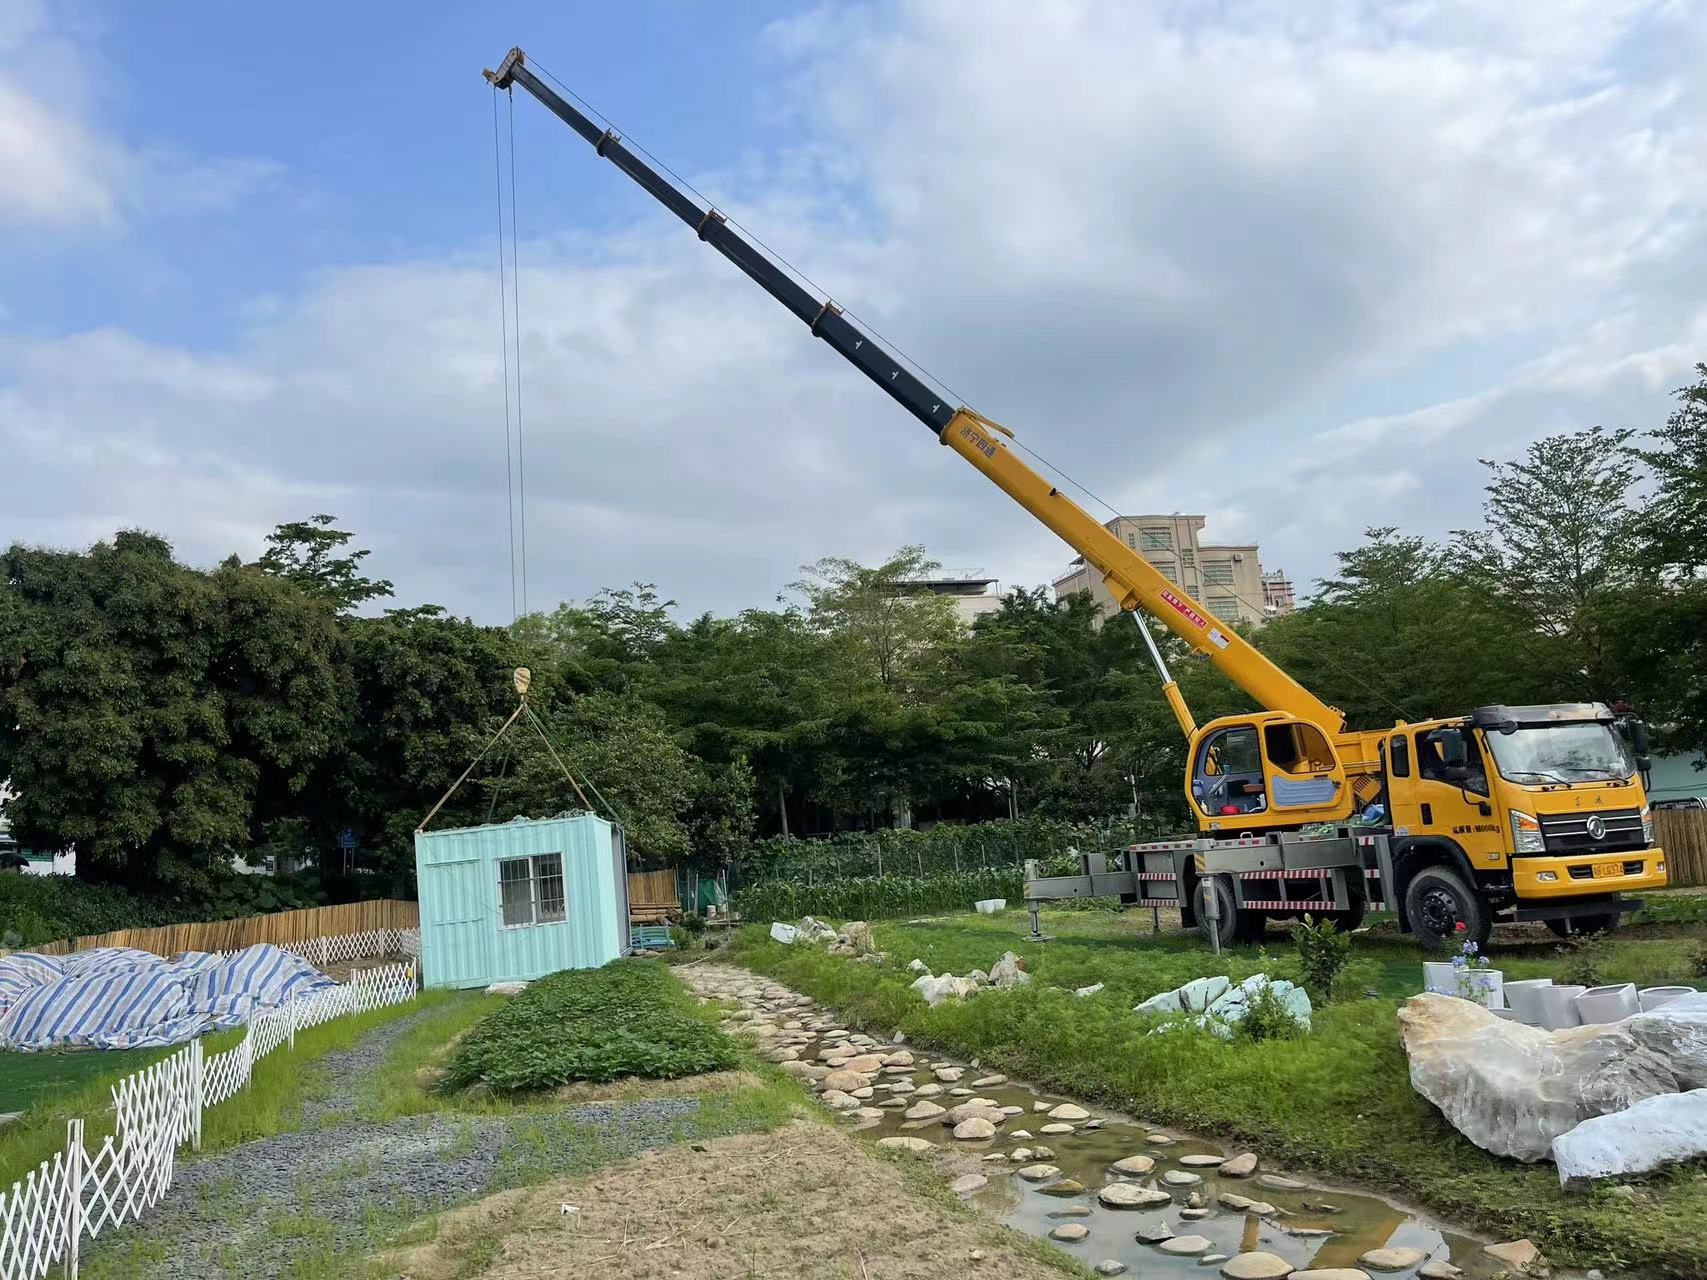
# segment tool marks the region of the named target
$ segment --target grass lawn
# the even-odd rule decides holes
[[[79,1091],[92,1081],[126,1075],[150,1064],[166,1051],[159,1049],[134,1049],[130,1050],[93,1050],[31,1053],[0,1051],[0,1112],[22,1112],[65,1094]]]
[[[1491,1157],[1457,1134],[1410,1086],[1395,1016],[1398,1002],[1420,989],[1423,951],[1402,935],[1379,928],[1359,936],[1335,1003],[1317,1011],[1312,1035],[1291,1041],[1225,1042],[1191,1031],[1151,1037],[1129,1010],[1137,1001],[1196,977],[1225,972],[1237,980],[1256,972],[1299,978],[1290,939],[1276,928],[1262,946],[1233,947],[1216,959],[1195,934],[1151,934],[1148,912],[1061,911],[1045,914],[1046,944],[1021,941],[1030,924],[1022,912],[874,926],[889,962],[878,967],[772,942],[758,926],[740,931],[731,958],[835,1006],[873,1035],[903,1028],[910,1038],[1060,1091],[1249,1146],[1267,1159],[1415,1197],[1441,1213],[1509,1237],[1529,1236],[1560,1261],[1614,1268],[1638,1266],[1676,1278],[1707,1275],[1707,1181],[1692,1167],[1641,1182],[1634,1204],[1597,1192],[1565,1195],[1550,1164],[1532,1165]],[[1657,922],[1627,929],[1594,955],[1608,981],[1700,982],[1700,952],[1707,930],[1688,905],[1657,895]],[[903,967],[916,956],[937,973],[986,969],[1009,948],[1022,956],[1037,980],[1026,987],[926,1008]],[[1508,977],[1544,976],[1566,965],[1549,934],[1500,930],[1489,949]],[[1098,982],[1105,991],[1080,1000],[1070,990]]]

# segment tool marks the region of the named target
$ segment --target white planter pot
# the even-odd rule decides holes
[[[1588,989],[1579,985],[1556,985],[1535,989],[1534,996],[1539,1008],[1540,1016],[1539,1025],[1545,1029],[1556,1030],[1580,1025],[1582,1021],[1575,1003],[1576,997]]]
[[[980,900],[975,902],[975,908],[978,913],[988,915],[993,915],[1005,909],[1006,903],[1005,899],[998,898],[994,899]]]
[[[1504,993],[1507,1004],[1517,1020],[1529,1025],[1543,1026],[1542,1006],[1538,993],[1554,986],[1551,978],[1508,981],[1504,985]]]
[[[1634,984],[1625,983],[1588,989],[1577,996],[1574,1002],[1581,1021],[1585,1025],[1616,1022],[1640,1012],[1639,998]]]
[[[1457,994],[1456,973],[1455,967],[1447,962],[1423,962],[1424,978],[1424,991],[1452,995]]]
[[[1641,1012],[1649,1012],[1683,996],[1696,994],[1695,988],[1684,986],[1655,986],[1640,990],[1638,996]]]

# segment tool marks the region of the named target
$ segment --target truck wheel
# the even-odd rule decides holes
[[[1265,937],[1269,918],[1267,912],[1251,909],[1240,910],[1235,920],[1234,935],[1237,941],[1243,943],[1258,943]]]
[[[1368,908],[1367,899],[1354,891],[1351,897],[1351,905],[1343,911],[1325,911],[1318,914],[1320,918],[1332,921],[1338,931],[1348,933],[1362,927]]]
[[[1197,927],[1205,940],[1213,940],[1212,927],[1219,935],[1219,946],[1223,948],[1230,946],[1237,940],[1241,914],[1236,909],[1231,881],[1224,875],[1215,875],[1199,881],[1193,888],[1197,910]],[[1212,926],[1203,907],[1206,883],[1214,885],[1219,918]]]
[[[1622,918],[1618,912],[1575,917],[1568,919],[1546,919],[1545,924],[1557,937],[1583,936],[1599,933],[1612,933],[1618,929]]]
[[[1491,932],[1492,920],[1488,905],[1469,888],[1457,871],[1444,866],[1427,866],[1418,871],[1408,885],[1405,898],[1406,910],[1411,933],[1425,947],[1438,952],[1454,950],[1465,941],[1475,941],[1479,947],[1485,945]]]

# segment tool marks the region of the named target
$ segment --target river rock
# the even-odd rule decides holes
[[[917,1098],[933,1098],[944,1092],[942,1084],[933,1081],[916,1087],[913,1091],[913,1096]]]
[[[916,1154],[926,1153],[934,1149],[934,1144],[924,1139],[908,1136],[894,1136],[878,1139],[876,1145],[881,1148],[908,1152]]]
[[[1017,1176],[1027,1181],[1040,1182],[1057,1177],[1061,1171],[1058,1167],[1051,1164],[1039,1163],[1022,1168],[1017,1171]]]
[[[886,1086],[890,1092],[897,1094],[911,1094],[917,1091],[912,1079],[903,1077],[889,1082]]]
[[[1552,1153],[1562,1186],[1577,1180],[1587,1180],[1649,1172],[1668,1164],[1707,1155],[1707,1087],[1684,1093],[1658,1096],[1642,1100],[1625,1111],[1591,1117],[1553,1140]]]
[[[1049,1160],[1054,1158],[1054,1152],[1052,1148],[1046,1145],[1038,1144],[1034,1149],[1034,1153],[1039,1160]]]
[[[986,1176],[979,1174],[966,1174],[955,1180],[950,1186],[950,1191],[958,1195],[966,1195],[981,1189],[987,1185],[989,1180]]]
[[[1416,1274],[1422,1280],[1457,1280],[1465,1273],[1446,1259],[1432,1259],[1418,1268]],[[1585,1280],[1596,1280],[1596,1273],[1591,1270],[1586,1276]]]
[[[918,991],[928,1005],[933,1007],[949,999],[962,999],[977,992],[978,984],[969,978],[947,975],[936,976],[922,975],[911,984],[913,989]]]
[[[960,1140],[985,1140],[993,1137],[996,1132],[996,1125],[987,1119],[975,1116],[959,1122],[953,1129],[953,1136]]]
[[[901,1049],[883,1056],[883,1063],[885,1067],[912,1067],[916,1061],[912,1051]]]
[[[1254,1173],[1258,1165],[1258,1158],[1256,1154],[1247,1152],[1232,1157],[1221,1164],[1218,1171],[1222,1176],[1235,1177],[1247,1177]]]
[[[1631,1037],[1639,1044],[1664,1058],[1677,1077],[1680,1089],[1691,1090],[1707,1087],[1707,993],[1696,993],[1669,1002],[1654,1010],[1636,1015],[1626,1024]]]
[[[1213,1245],[1212,1241],[1202,1235],[1180,1235],[1161,1241],[1158,1246],[1161,1252],[1179,1256],[1194,1256],[1209,1252]]]
[[[1032,1104],[1032,1108],[1034,1112],[1046,1112],[1052,1109],[1053,1104],[1045,1100],[1035,1100]]]
[[[843,1091],[834,1089],[828,1089],[819,1096],[821,1101],[833,1110],[852,1110],[858,1108],[860,1104],[858,1099]]]
[[[863,1073],[843,1068],[831,1071],[824,1079],[823,1083],[825,1090],[838,1090],[849,1092],[869,1086],[871,1080]]]
[[[1131,1175],[1142,1175],[1150,1173],[1154,1169],[1156,1161],[1152,1158],[1144,1155],[1134,1155],[1117,1160],[1110,1166],[1115,1172]]]
[[[904,1111],[904,1118],[911,1120],[923,1120],[943,1115],[945,1111],[943,1107],[927,1100],[915,1103]]]
[[[1164,1223],[1158,1223],[1141,1224],[1134,1233],[1134,1239],[1141,1243],[1156,1245],[1174,1237],[1174,1232]]]
[[[1065,1222],[1051,1229],[1049,1233],[1050,1238],[1063,1242],[1074,1243],[1084,1240],[1089,1234],[1089,1228],[1078,1222]]]
[[[1221,1274],[1231,1280],[1281,1280],[1294,1272],[1292,1264],[1277,1255],[1262,1251],[1253,1251],[1238,1254],[1228,1259],[1221,1267]]]
[[[1188,1154],[1178,1157],[1178,1163],[1183,1166],[1201,1168],[1218,1167],[1227,1162],[1224,1156],[1209,1154]]]
[[[1484,1246],[1484,1251],[1501,1262],[1520,1271],[1527,1271],[1543,1261],[1540,1251],[1528,1238],[1515,1241]]]
[[[1046,1135],[1058,1136],[1070,1134],[1075,1131],[1073,1125],[1059,1122],[1053,1122],[1040,1127],[1039,1132]]]
[[[1197,1186],[1203,1181],[1200,1175],[1182,1170],[1168,1170],[1162,1174],[1162,1182],[1168,1186],[1179,1187]]]
[[[964,1074],[965,1068],[958,1066],[940,1066],[935,1068],[933,1073],[937,1081],[946,1084],[953,1084],[958,1082]]]
[[[989,980],[992,985],[1005,989],[1031,982],[1031,975],[1024,970],[1022,960],[1014,953],[1008,950],[990,970]]]
[[[1411,1084],[1465,1136],[1490,1153],[1532,1162],[1548,1156],[1553,1140],[1591,1117],[1626,1109],[1647,1098],[1677,1092],[1677,1078],[1665,1058],[1635,1042],[1625,1022],[1548,1031],[1499,1018],[1477,1003],[1428,992],[1407,1001],[1399,1011],[1403,1043],[1409,1058]]]
[[[1113,1259],[1106,1259],[1095,1264],[1093,1269],[1097,1274],[1110,1277],[1125,1274],[1128,1269],[1125,1264]]]
[[[1257,1180],[1260,1185],[1271,1189],[1289,1191],[1309,1190],[1309,1184],[1303,1181],[1274,1174],[1262,1174]]]
[[[1366,1252],[1358,1260],[1364,1268],[1376,1271],[1401,1271],[1415,1267],[1427,1259],[1428,1254],[1420,1249],[1409,1247],[1376,1248]]]
[[[1000,1108],[1004,1115],[1010,1117],[1016,1116],[1024,1114],[1024,1109],[1016,1105],[1007,1105]]]
[[[972,1085],[973,1089],[994,1088],[1008,1083],[1008,1078],[1004,1075],[999,1073],[982,1077],[973,1081]]]
[[[780,1064],[793,1062],[799,1058],[800,1054],[798,1049],[793,1047],[779,1047],[766,1050],[761,1054],[762,1058],[768,1062]]]
[[[1174,1145],[1175,1139],[1168,1135],[1160,1133],[1154,1133],[1146,1136],[1146,1142],[1152,1145],[1161,1146]]]
[[[1007,1158],[1016,1163],[1024,1163],[1032,1160],[1034,1154],[1031,1148],[1027,1147],[1016,1148]]]
[[[1372,1280],[1366,1271],[1356,1268],[1315,1268],[1293,1272],[1289,1280]]]
[[[1084,1184],[1073,1178],[1065,1178],[1038,1189],[1041,1193],[1058,1197],[1069,1197],[1083,1194],[1086,1190]]]
[[[1200,1206],[1183,1208],[1178,1211],[1180,1218],[1190,1220],[1197,1220],[1209,1217],[1211,1210]]]
[[[883,1111],[877,1107],[863,1106],[853,1111],[844,1113],[844,1118],[866,1121],[882,1119],[884,1115]]]
[[[810,1078],[812,1064],[797,1060],[785,1060],[780,1064],[782,1069],[785,1073],[798,1078]]]
[[[1217,1198],[1218,1203],[1224,1207],[1237,1211],[1247,1211],[1255,1202],[1247,1197],[1229,1192],[1223,1192]]]
[[[1113,1208],[1149,1208],[1171,1203],[1171,1197],[1165,1192],[1145,1187],[1135,1182],[1114,1182],[1104,1186],[1097,1193],[1099,1201],[1106,1206]]]
[[[1053,1120],[1078,1122],[1089,1119],[1089,1113],[1081,1107],[1071,1103],[1062,1103],[1049,1110],[1047,1114]]]
[[[975,1100],[955,1106],[944,1115],[943,1124],[956,1125],[968,1119],[978,1119],[988,1122],[994,1127],[999,1127],[1006,1119],[1000,1109],[983,1104]]]
[[[859,1072],[870,1075],[879,1072],[884,1065],[882,1056],[875,1054],[862,1054],[851,1059],[844,1065],[844,1069]]]

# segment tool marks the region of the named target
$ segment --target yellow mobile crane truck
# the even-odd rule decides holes
[[[1652,821],[1642,782],[1646,766],[1646,727],[1597,703],[1483,707],[1464,715],[1374,730],[1350,729],[1341,715],[1186,595],[1008,447],[1013,432],[967,407],[947,402],[831,302],[809,292],[758,246],[543,82],[515,48],[485,77],[497,90],[519,85],[798,318],[954,451],[1061,538],[1098,572],[1120,609],[1133,613],[1189,747],[1183,791],[1199,826],[1195,836],[1082,855],[1076,875],[1044,877],[1028,862],[1025,895],[1033,916],[1043,900],[1116,894],[1126,903],[1176,906],[1218,945],[1260,934],[1267,920],[1315,913],[1354,927],[1369,907],[1396,911],[1403,927],[1434,949],[1486,938],[1497,914],[1542,921],[1559,934],[1615,928],[1621,915],[1641,904],[1624,893],[1666,885],[1664,854],[1652,842]],[[1138,610],[1156,619],[1238,685],[1262,710],[1197,724]]]

